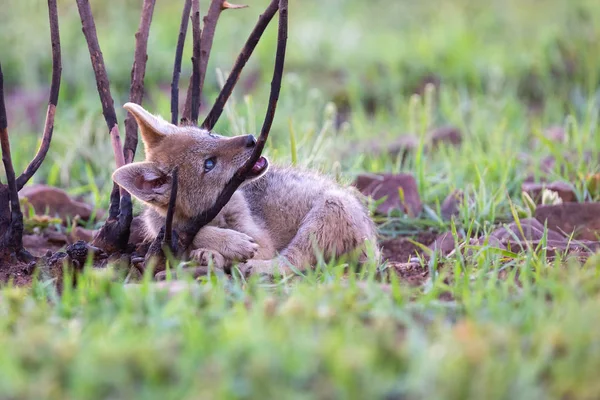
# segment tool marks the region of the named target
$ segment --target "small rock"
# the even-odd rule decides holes
[[[60,252],[53,253],[46,257],[47,258],[46,262],[48,266],[54,266],[59,263],[62,263],[68,256],[69,255],[65,252],[59,251]]]
[[[38,234],[32,234],[30,235],[23,235],[23,244],[24,248],[28,250],[31,254],[37,257],[41,257],[45,255],[49,251],[55,251],[61,248],[66,243],[61,241],[57,242],[53,242],[49,241],[47,236]]]
[[[521,230],[515,221],[497,229],[490,234],[490,238],[496,239],[500,241],[505,240],[523,241],[530,240],[534,240],[538,241],[543,239],[544,235],[544,225],[534,218],[520,219]],[[565,239],[564,236],[548,227],[546,234],[547,240],[556,240],[560,241]]]
[[[540,163],[540,170],[546,174],[553,174],[557,168],[557,164],[560,164],[557,172],[563,175],[568,174],[571,179],[576,179],[577,177],[572,168],[568,168],[568,164],[576,165],[580,162],[583,162],[587,164],[591,164],[598,163],[600,160],[590,151],[585,151],[582,158],[577,152],[565,152],[562,159],[557,160],[552,154],[543,158]]]
[[[23,267],[22,272],[24,274],[29,276],[32,275],[35,270],[37,266],[37,262],[35,261],[31,261],[33,262],[29,262],[26,266]]]
[[[418,191],[416,181],[412,175],[408,174],[388,174],[370,175],[364,174],[358,176],[355,182],[355,186],[365,195],[371,197],[375,200],[379,200],[386,196],[386,199],[378,206],[376,211],[381,214],[387,215],[391,210],[400,210],[412,217],[416,217],[422,212],[422,205]],[[399,190],[401,189],[403,193],[403,201],[400,197]]]
[[[455,249],[455,241],[451,231],[446,233],[440,234],[435,240],[429,247],[432,251],[436,251],[442,256],[446,256]]]
[[[428,134],[428,138],[431,145],[434,148],[441,144],[445,144],[457,146],[461,144],[462,140],[462,133],[457,127],[449,126],[443,126],[434,129]]]
[[[546,189],[557,193],[560,198],[563,202],[577,202],[576,194],[572,185],[568,183],[560,181],[556,181],[551,183],[546,183],[524,182],[522,185],[522,191],[525,192],[534,200],[535,204],[542,204],[542,196],[544,189]]]
[[[72,230],[71,237],[72,242],[75,242],[80,240],[90,243],[93,239],[93,238],[98,231],[96,230],[92,230],[86,229],[82,227],[77,226]]]
[[[588,202],[584,203],[565,203],[557,205],[542,205],[537,207],[535,213],[535,217],[542,225],[545,221],[549,229],[562,233],[567,236],[573,235],[575,239],[595,241],[600,237],[600,203],[594,202]]]
[[[43,232],[46,237],[48,242],[53,244],[62,245],[67,243],[67,236],[63,233],[58,231],[47,229],[47,230]]]
[[[42,254],[46,252],[47,248],[48,242],[46,238],[40,235],[35,234],[31,234],[31,235],[27,234],[23,235],[23,246],[26,248],[44,248]]]
[[[356,177],[356,178],[353,184],[361,193],[365,194],[366,189],[380,176],[376,174],[361,174]]]
[[[549,224],[544,240],[544,227],[541,222],[536,219],[531,218],[521,220],[520,222],[523,233],[522,235],[516,223],[514,222],[506,226],[499,228],[490,234],[490,236],[477,239],[471,239],[471,244],[476,246],[487,245],[495,248],[506,249],[515,252],[544,248],[546,257],[551,258],[556,256],[557,252],[573,254],[582,257],[587,257],[592,252],[600,248],[600,242],[588,240],[573,240],[552,229]],[[467,254],[473,253],[470,249]],[[569,204],[580,205],[576,203]]]
[[[80,240],[68,246],[66,250],[67,254],[74,263],[75,261],[82,267],[84,266],[90,252],[92,252],[95,259],[101,259],[106,258],[106,254],[100,249],[90,245],[85,242]]]
[[[455,190],[446,197],[441,206],[441,215],[442,219],[447,220],[451,220],[453,216],[457,216],[460,212],[460,208],[464,199],[464,193],[460,190]]]
[[[419,138],[414,135],[408,134],[402,134],[392,141],[360,142],[349,145],[350,150],[345,151],[346,155],[355,154],[358,152],[376,156],[388,155],[393,158],[400,156],[401,162],[412,152],[413,152],[418,148],[419,142]]]
[[[413,135],[406,134],[400,136],[390,143],[385,146],[386,150],[389,155],[394,158],[401,154],[402,160],[406,157],[408,153],[412,152],[418,148],[419,142],[419,138]]]
[[[37,184],[24,187],[19,193],[20,197],[26,198],[33,207],[37,215],[43,215],[47,214],[51,216],[57,215],[64,220],[78,216],[84,220],[90,219],[93,209],[90,205],[73,200],[66,192],[60,189],[41,184]]]

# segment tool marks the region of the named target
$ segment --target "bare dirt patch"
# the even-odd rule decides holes
[[[419,256],[425,253],[423,249],[411,242],[411,240],[415,242],[420,243],[427,247],[433,243],[437,237],[437,233],[432,231],[423,231],[414,236],[406,237],[403,236],[385,240],[381,242],[382,249],[384,260],[400,263],[409,263],[411,258]]]

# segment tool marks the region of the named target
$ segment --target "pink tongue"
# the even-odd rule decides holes
[[[266,161],[264,157],[260,157],[254,165],[252,169],[253,172],[260,172],[265,166]]]

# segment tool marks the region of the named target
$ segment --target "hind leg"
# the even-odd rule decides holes
[[[298,270],[302,271],[315,265],[317,261],[317,252],[321,253],[326,262],[333,257],[356,254],[365,258],[365,247],[369,242],[376,247],[376,238],[375,227],[366,209],[355,197],[348,193],[340,190],[333,190],[325,193],[304,218],[294,238],[278,257],[272,260],[261,260],[251,259],[239,267],[244,274],[263,274],[268,275],[293,273],[290,264]],[[378,251],[375,247],[375,254],[378,258]]]

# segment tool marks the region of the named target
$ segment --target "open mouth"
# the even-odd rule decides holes
[[[264,157],[261,156],[256,162],[253,166],[249,174],[250,177],[255,177],[259,176],[265,172],[268,167],[268,160]]]

